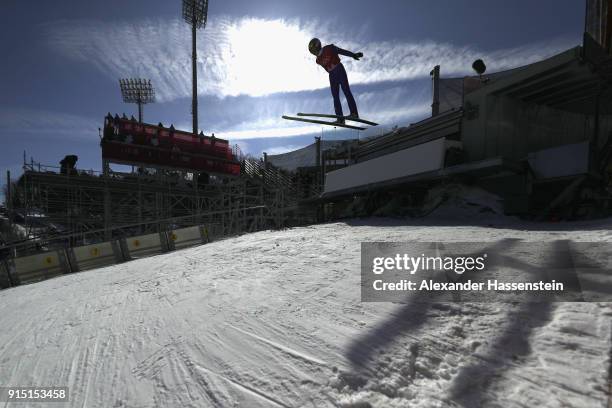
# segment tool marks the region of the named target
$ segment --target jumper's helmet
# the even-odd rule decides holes
[[[314,38],[310,40],[308,47],[309,51],[314,55],[318,55],[321,49],[321,42],[318,38]]]

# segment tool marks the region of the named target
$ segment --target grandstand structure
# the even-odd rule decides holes
[[[103,168],[101,172],[78,170],[75,156],[66,156],[61,167],[47,166],[31,161],[24,164],[24,174],[16,181],[12,202],[12,218],[22,225],[26,239],[16,247],[17,254],[31,253],[40,249],[60,246],[89,244],[131,235],[151,233],[169,229],[205,224],[213,226],[215,237],[311,222],[314,213],[299,207],[296,185],[288,173],[260,160],[244,156],[237,146],[232,146],[225,140],[213,136],[195,135],[169,127],[140,123],[134,119],[109,115],[105,119],[101,140]],[[123,165],[124,171],[114,169],[115,164]]]

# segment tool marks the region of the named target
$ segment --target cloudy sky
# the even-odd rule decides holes
[[[443,77],[469,74],[473,59],[483,58],[491,72],[527,64],[580,44],[584,20],[584,0],[435,0],[309,0],[210,0],[207,27],[198,33],[199,111],[201,129],[239,144],[247,152],[257,156],[263,151],[278,153],[310,144],[316,134],[328,138],[356,137],[356,133],[285,121],[279,117],[301,111],[334,112],[326,73],[315,64],[306,46],[312,36],[365,55],[361,62],[343,58],[362,117],[379,122],[381,126],[361,134],[366,135],[409,124],[428,115],[431,95],[429,73],[433,65],[441,64]],[[150,77],[157,93],[157,103],[145,106],[145,121],[191,130],[191,45],[189,28],[181,19],[181,0],[65,0],[43,1],[1,0],[0,48],[4,57],[0,69],[0,167],[3,182],[7,168],[18,174],[26,150],[26,158],[55,166],[66,153],[79,155],[78,167],[101,170],[98,130],[106,112],[136,114],[136,106],[122,103],[118,83],[120,77]]]

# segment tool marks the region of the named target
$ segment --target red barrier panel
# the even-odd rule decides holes
[[[235,159],[228,141],[223,139],[206,136],[196,136],[190,133],[160,126],[139,123],[129,119],[107,116],[105,120],[104,138],[102,142],[103,158],[125,162],[137,162],[146,163],[237,175],[240,171],[240,166]]]
[[[236,162],[217,161],[213,158],[159,148],[141,146],[118,142],[106,141],[102,140],[102,155],[103,159],[114,160],[121,162],[134,162],[181,168],[226,174],[237,175],[240,173],[240,164]]]

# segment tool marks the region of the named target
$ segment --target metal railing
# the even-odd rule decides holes
[[[167,231],[173,229],[198,225],[206,223],[219,224],[219,219],[225,215],[236,218],[234,222],[243,223],[247,220],[238,218],[254,218],[261,216],[258,210],[266,208],[265,204],[243,208],[232,208],[221,210],[198,213],[185,216],[167,218],[120,225],[108,228],[98,229],[75,233],[60,234],[29,238],[0,245],[0,258],[3,253],[11,257],[28,255],[43,252],[47,250],[69,247],[78,242],[78,245],[91,244],[106,241],[103,239],[95,239],[101,234],[117,238],[129,237],[135,230],[153,226],[157,232]],[[231,223],[227,230],[229,234],[240,232],[239,230],[231,229]],[[90,241],[86,239],[92,237]]]

